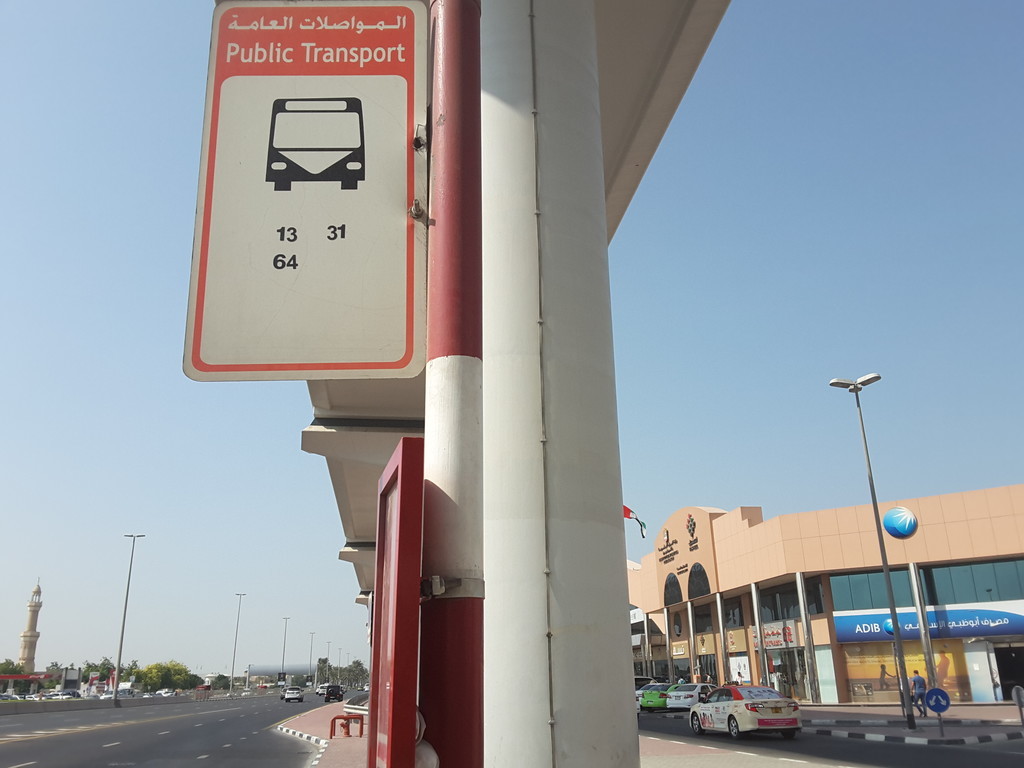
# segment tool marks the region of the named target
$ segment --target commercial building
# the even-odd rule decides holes
[[[670,679],[766,683],[802,700],[827,702],[899,702],[892,629],[872,506],[860,506],[783,515],[765,520],[759,507],[740,507],[729,512],[709,507],[685,507],[672,514],[652,540],[655,550],[628,567],[635,674]],[[1024,484],[880,504],[882,513],[896,505],[911,510],[918,520],[918,531],[905,540],[886,535],[886,547],[908,670],[928,671],[930,685],[947,689],[955,701],[995,701],[1009,699],[1013,685],[1024,684]]]

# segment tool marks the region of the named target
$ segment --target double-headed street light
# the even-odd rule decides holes
[[[883,529],[876,494],[859,394],[863,388],[880,380],[881,376],[877,372],[862,376],[854,381],[836,378],[829,382],[830,386],[846,389],[854,394],[861,431],[867,467],[868,479],[884,579],[888,601],[894,641],[901,706],[906,715],[908,729],[915,729],[916,725],[913,708],[906,696],[908,680],[900,628],[883,534]]]
[[[123,644],[132,570],[136,540],[145,537],[145,534],[125,534],[124,537],[132,539],[131,551],[122,620],[116,663],[114,688],[113,695],[113,705],[119,708],[118,691],[120,686],[121,666]]]

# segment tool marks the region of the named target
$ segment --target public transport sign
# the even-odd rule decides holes
[[[425,306],[426,226],[409,213],[416,204],[426,208],[427,177],[426,158],[427,9],[416,0],[341,2],[330,0],[227,0],[215,6],[184,360],[184,372],[195,380],[280,380],[415,377],[425,366]]]

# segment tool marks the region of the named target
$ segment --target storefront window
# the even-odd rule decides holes
[[[713,654],[698,655],[697,661],[698,663],[698,673],[701,679],[694,682],[705,682],[714,685],[718,685],[720,679],[718,673],[717,657]]]
[[[1019,560],[927,568],[922,568],[925,597],[927,604],[935,605],[1024,599],[1024,560]]]
[[[683,680],[685,682],[689,682],[691,678],[691,669],[690,660],[687,658],[677,658],[673,660],[674,668],[673,681]]]
[[[680,612],[674,612],[672,619],[672,630],[675,637],[682,637],[683,627],[682,617]]]
[[[712,605],[708,605],[695,607],[693,612],[694,618],[694,630],[695,634],[700,634],[714,631]]]
[[[726,628],[740,628],[745,626],[743,619],[742,605],[739,599],[724,600],[723,606],[725,623]]]
[[[797,699],[806,699],[806,682],[803,649],[787,649],[769,650],[767,659],[769,684],[785,696]]]
[[[708,575],[702,564],[698,563],[693,563],[690,569],[688,580],[688,599],[692,599],[710,594],[710,584]]]
[[[889,607],[887,592],[883,572],[878,572],[837,575],[830,577],[834,607],[835,611],[854,610],[881,609]],[[902,607],[913,606],[908,570],[904,569],[891,569],[890,572],[896,605]]]
[[[851,702],[899,703],[899,691],[896,660],[892,643],[884,642],[843,644],[843,648]],[[971,701],[969,678],[962,643],[958,641],[933,641],[932,647],[936,670],[936,686],[947,690],[954,701]],[[926,667],[921,644],[915,641],[903,641],[906,668],[910,674],[915,668],[925,674]]]
[[[664,605],[668,606],[677,604],[683,601],[681,587],[677,577],[674,573],[670,573],[666,578],[663,591]]]

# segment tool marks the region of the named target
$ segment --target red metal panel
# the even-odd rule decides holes
[[[422,550],[423,439],[407,437],[401,440],[379,480],[376,576],[374,588],[368,765],[372,768],[413,766],[417,726],[417,691],[420,617],[419,604]]]

